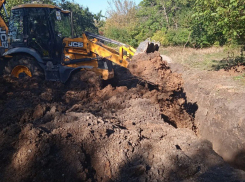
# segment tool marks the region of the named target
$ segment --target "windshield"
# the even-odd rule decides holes
[[[71,38],[72,37],[71,26],[70,13],[63,13],[57,10],[53,10],[52,14],[51,14],[53,21],[54,19],[55,31],[56,35],[57,35],[62,38],[67,37],[67,38]]]

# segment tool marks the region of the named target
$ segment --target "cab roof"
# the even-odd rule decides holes
[[[21,5],[15,6],[11,9],[27,8],[44,8],[57,9],[61,11],[63,13],[70,13],[70,11],[66,10],[62,10],[62,9],[56,6],[48,4],[23,4]]]

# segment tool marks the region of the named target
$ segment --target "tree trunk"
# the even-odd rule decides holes
[[[168,29],[170,29],[169,20],[166,10],[164,3],[162,5],[164,11],[164,15],[166,19]]]

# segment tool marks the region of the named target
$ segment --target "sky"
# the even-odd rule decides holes
[[[78,3],[84,7],[88,7],[91,12],[95,14],[99,12],[101,9],[102,11],[102,15],[105,15],[106,10],[109,6],[107,1],[109,0],[74,0],[74,2]],[[142,0],[134,0],[137,6]]]

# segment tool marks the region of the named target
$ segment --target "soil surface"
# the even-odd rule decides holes
[[[189,102],[183,89],[183,81],[180,75],[172,72],[166,62],[162,61],[159,53],[143,54],[131,62],[136,66],[129,67],[133,75],[125,68],[115,67],[116,77],[112,80],[103,83],[93,72],[82,72],[74,74],[67,84],[45,81],[38,78],[24,78],[20,80],[6,76],[0,78],[0,181],[68,181],[107,182],[120,181],[124,182],[131,181],[157,181],[245,181],[245,175],[243,171],[233,168],[214,152],[211,142],[197,137],[199,130],[194,121],[197,105]],[[137,78],[142,72],[148,72],[149,76]],[[151,74],[161,74],[160,78]],[[158,66],[145,66],[153,64]]]
[[[181,65],[174,59],[170,66],[173,71],[182,74],[185,81],[184,85],[184,89],[187,95],[189,101],[196,103],[198,108],[195,114],[195,124],[198,129],[198,136],[211,142],[212,142],[214,150],[226,161],[235,167],[240,169],[245,170],[245,120],[244,116],[245,108],[244,102],[245,90],[244,78],[243,76],[245,72],[244,66],[236,66],[230,67],[216,71],[206,71],[193,68],[187,65]]]

